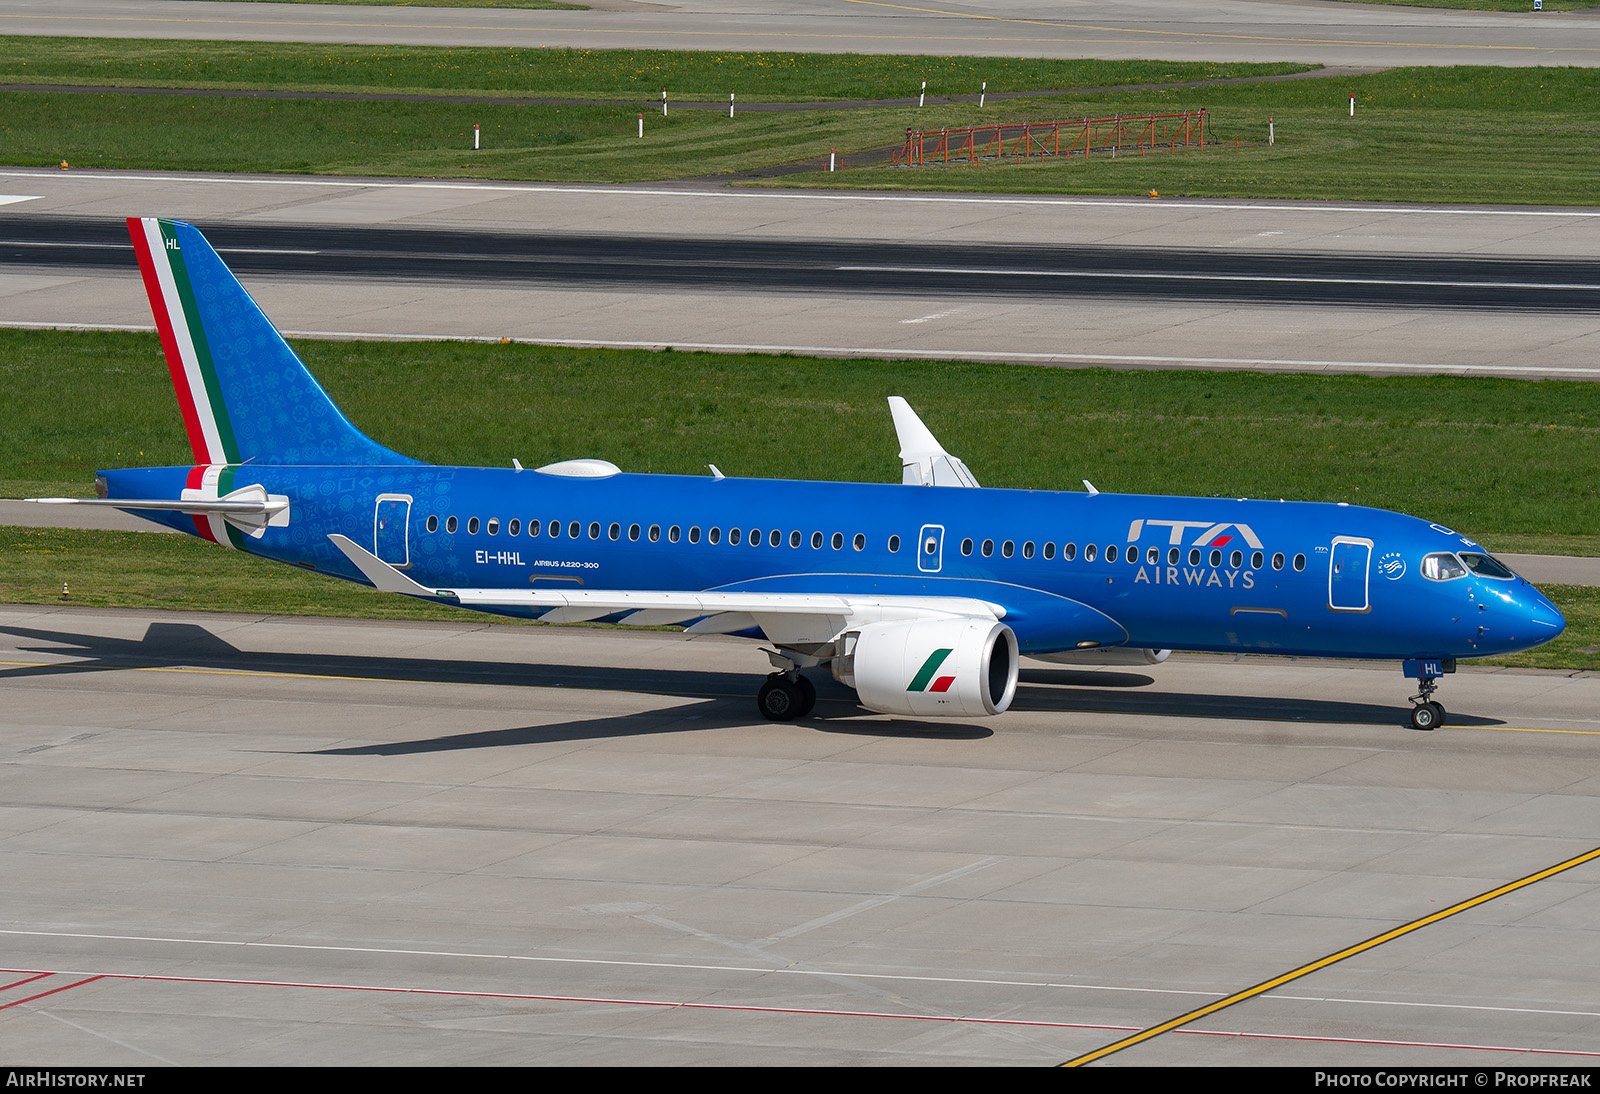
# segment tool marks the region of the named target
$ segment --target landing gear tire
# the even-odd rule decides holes
[[[773,721],[789,721],[806,716],[814,706],[816,697],[814,685],[803,676],[789,677],[779,672],[768,677],[758,692],[757,703],[760,713],[767,719]]]
[[[816,690],[814,685],[807,677],[800,676],[796,678],[801,694],[802,700],[798,717],[804,718],[810,715],[816,704]]]
[[[1445,723],[1445,710],[1438,702],[1428,701],[1417,705],[1411,711],[1411,723],[1413,728],[1422,731],[1432,731]]]

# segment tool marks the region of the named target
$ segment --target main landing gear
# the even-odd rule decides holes
[[[762,716],[771,721],[790,721],[807,716],[815,706],[816,692],[813,683],[799,672],[801,665],[814,666],[821,662],[818,658],[793,651],[781,651],[769,649],[765,651],[775,671],[766,678],[757,695],[757,705]]]
[[[768,676],[758,692],[757,704],[762,716],[773,721],[788,721],[803,717],[810,713],[816,703],[816,690],[810,680],[796,672],[776,672]]]
[[[1405,676],[1419,680],[1419,693],[1409,699],[1413,705],[1410,721],[1413,728],[1422,731],[1431,731],[1445,724],[1446,713],[1442,705],[1431,698],[1436,689],[1438,676],[1455,671],[1455,659],[1411,659],[1404,662],[1403,669]]]

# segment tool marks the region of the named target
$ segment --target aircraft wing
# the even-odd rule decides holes
[[[912,597],[730,591],[593,590],[572,588],[488,589],[437,589],[424,586],[342,535],[333,534],[329,540],[381,591],[437,600],[451,600],[465,607],[524,607],[548,610],[540,617],[547,622],[580,622],[628,612],[621,623],[642,626],[662,626],[697,620],[686,632],[693,634],[730,633],[760,626],[772,641],[781,644],[826,643],[847,627],[888,620],[933,617],[1002,619],[1005,608],[987,601],[957,597]]]

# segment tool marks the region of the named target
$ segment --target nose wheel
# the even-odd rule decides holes
[[[1445,712],[1443,707],[1435,701],[1415,702],[1410,717],[1411,724],[1414,729],[1425,731],[1432,731],[1445,723]]]
[[[1431,731],[1445,724],[1446,713],[1442,705],[1432,699],[1439,673],[1454,671],[1454,661],[1406,661],[1404,668],[1406,675],[1419,679],[1419,693],[1411,698],[1412,707],[1410,722],[1414,730]]]

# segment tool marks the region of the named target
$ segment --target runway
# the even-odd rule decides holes
[[[800,0],[756,7],[742,0],[592,0],[588,11],[554,11],[222,3],[175,0],[0,0],[0,33],[228,40],[533,47],[764,50],[810,52],[1275,61],[1387,66],[1416,64],[1593,65],[1600,61],[1596,13],[1454,11],[1291,0],[964,0],[911,4],[866,0]]]
[[[1139,672],[1026,668],[1017,710],[976,725],[896,722],[865,714],[828,682],[815,721],[785,727],[755,722],[750,690],[766,664],[755,644],[614,631],[193,615],[1,607],[0,861],[7,879],[0,1033],[13,1059],[105,1067],[212,1064],[1037,1064],[1061,1061],[1593,848],[1600,682],[1586,674],[1463,671],[1441,693],[1460,723],[1429,735],[1401,728],[1407,683],[1388,667],[1194,658]],[[1594,993],[1600,870],[1593,862],[1550,877],[1107,1059],[1108,1064],[1592,1065],[1600,1040]]]
[[[422,227],[253,225],[198,225],[240,276],[491,283],[515,286],[648,292],[662,287],[707,292],[747,289],[763,292],[967,296],[977,281],[985,295],[1037,299],[1140,299],[1550,312],[1600,312],[1600,259],[1445,255],[1407,256],[1285,251],[1266,252],[1171,248],[879,241],[669,238],[596,232],[447,231]],[[136,270],[125,224],[105,219],[33,218],[0,214],[0,262],[70,273]]]
[[[287,334],[316,337],[513,339],[567,345],[666,347],[895,358],[1000,360],[1041,365],[1477,374],[1584,379],[1600,378],[1599,210],[974,195],[774,192],[679,186],[639,187],[0,170],[0,325],[150,328],[148,305],[121,236],[127,214],[179,216],[210,228],[264,309]]]

